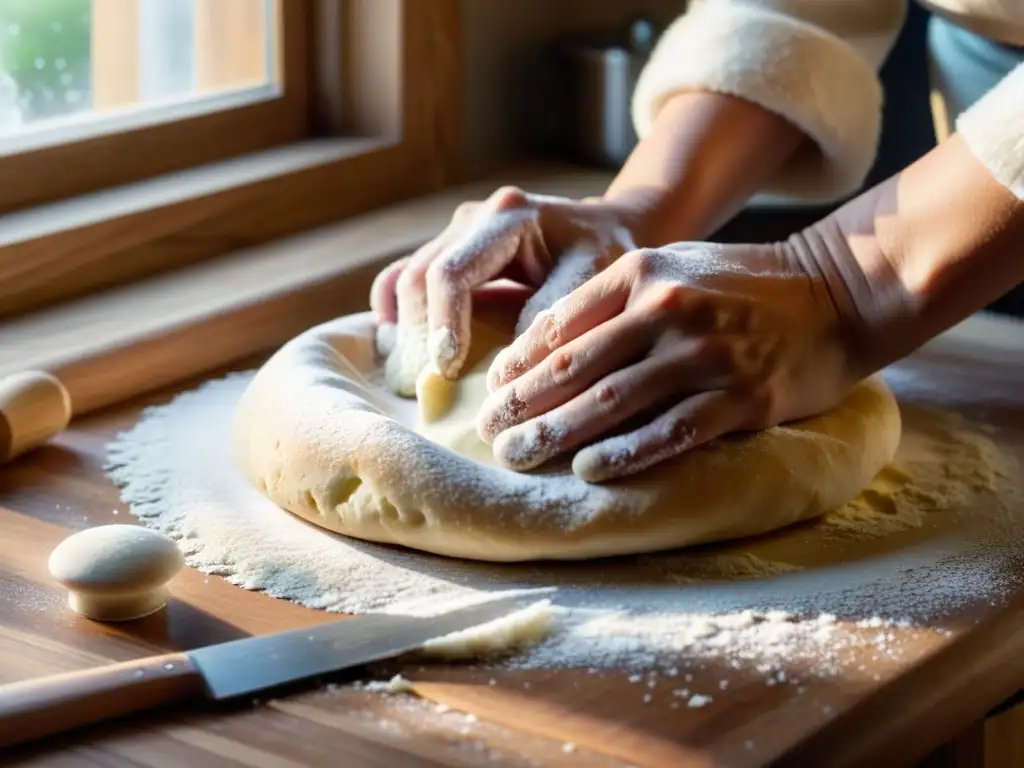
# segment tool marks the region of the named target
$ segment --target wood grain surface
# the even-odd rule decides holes
[[[922,628],[894,629],[904,653],[895,659],[863,659],[865,673],[810,681],[802,694],[793,686],[766,686],[763,677],[707,660],[693,664],[694,689],[729,679],[728,690],[715,690],[714,705],[697,710],[676,706],[667,680],[651,688],[632,684],[623,672],[578,669],[518,670],[461,665],[420,665],[401,661],[374,671],[374,679],[401,670],[421,697],[371,693],[350,682],[360,671],[233,705],[211,705],[154,713],[56,738],[3,755],[2,765],[165,766],[418,766],[422,765],[747,766],[906,765],[1009,766],[1020,738],[1019,718],[1012,710],[987,729],[980,724],[986,714],[1024,685],[1024,588],[995,601],[983,596],[954,615],[948,637]],[[232,586],[218,577],[187,569],[171,583],[173,599],[165,611],[135,622],[108,626],[85,620],[68,610],[63,592],[46,574],[47,554],[69,531],[132,519],[102,471],[105,444],[117,431],[132,426],[142,406],[167,400],[174,393],[164,392],[79,419],[62,437],[0,470],[0,683],[119,661],[325,621],[330,616]],[[921,382],[919,397],[998,427],[1002,446],[1024,460],[1024,355],[1019,347],[993,339],[993,328],[980,320],[955,338],[943,338],[899,366]],[[681,668],[695,660],[680,657]]]

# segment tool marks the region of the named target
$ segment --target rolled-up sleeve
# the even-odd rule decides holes
[[[692,0],[689,9],[664,32],[640,76],[633,98],[632,112],[637,134],[642,138],[648,134],[661,107],[673,94],[701,90],[728,94],[751,101],[791,121],[811,139],[761,191],[812,201],[832,201],[858,190],[875,160],[881,123],[882,90],[877,74],[902,26],[906,12],[906,0]]]
[[[999,182],[1007,187],[1020,199],[1024,199],[1024,63],[1009,74],[995,87],[958,117],[956,126],[957,130],[973,153],[988,169]]]

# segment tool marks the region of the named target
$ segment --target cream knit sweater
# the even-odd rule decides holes
[[[881,117],[882,93],[877,74],[905,20],[907,0],[691,0],[687,12],[665,30],[639,80],[633,100],[633,119],[640,138],[647,134],[660,106],[674,93],[701,89],[732,94],[754,102],[791,120],[813,139],[763,191],[813,201],[835,200],[859,189],[876,156]],[[956,119],[957,131],[998,181],[1024,199],[1024,64],[1005,77],[1000,84]],[[1009,44],[1024,45],[1024,0],[929,0],[925,5],[968,29]]]

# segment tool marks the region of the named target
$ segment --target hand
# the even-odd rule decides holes
[[[378,346],[382,354],[388,355],[389,379],[401,395],[415,394],[415,378],[429,364],[450,380],[458,376],[470,345],[470,323],[473,295],[480,288],[499,279],[511,279],[535,293],[522,311],[521,326],[525,327],[536,313],[581,284],[634,246],[631,210],[595,199],[577,200],[530,194],[514,188],[502,188],[483,203],[465,203],[457,209],[447,229],[409,258],[396,262],[378,275],[371,292],[371,305],[378,320]]]
[[[496,358],[488,374],[492,394],[479,414],[478,432],[504,464],[519,470],[535,468],[553,457],[576,449],[572,470],[585,481],[598,482],[635,473],[731,431],[760,429],[823,411],[835,404],[856,381],[846,343],[855,325],[839,310],[825,279],[807,270],[791,245],[725,245],[686,243],[630,253],[536,318],[529,328]]]

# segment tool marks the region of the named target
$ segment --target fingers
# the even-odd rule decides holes
[[[536,281],[550,269],[550,258],[543,245],[537,209],[524,194],[515,190],[499,190],[472,218],[457,237],[452,240],[431,264],[426,274],[426,284],[431,355],[441,373],[450,378],[458,374],[469,350],[473,290],[502,275],[514,261],[528,281]]]
[[[641,428],[626,434],[612,437],[583,449],[575,455],[572,465],[574,473],[584,481],[597,483],[632,475],[692,449],[722,435],[740,428],[746,420],[746,411],[743,400],[733,392],[716,390],[703,392],[688,398]]]
[[[444,247],[452,234],[450,226],[439,237],[422,247],[410,257],[396,280],[396,300],[398,315],[397,323],[394,327],[394,340],[390,345],[386,366],[386,375],[390,388],[399,395],[410,397],[415,395],[417,378],[429,361],[425,285],[425,273],[431,262]],[[390,339],[378,330],[378,346],[388,346]]]
[[[597,262],[601,256],[592,248],[581,248],[577,247],[569,250],[561,255],[557,263],[553,265],[548,275],[522,309],[516,325],[516,336],[522,334],[542,311],[549,309],[560,299],[570,294],[589,280],[598,272]]]
[[[496,391],[525,373],[547,358],[550,353],[621,313],[629,300],[630,286],[628,275],[612,267],[599,274],[536,316],[530,326],[496,357],[488,372],[488,385],[491,391]]]
[[[532,223],[526,215],[483,216],[473,223],[468,230],[441,251],[426,273],[427,319],[430,330],[430,354],[442,374],[451,379],[458,374],[469,350],[473,290],[500,275],[504,268],[516,258],[524,239],[525,231]]]
[[[679,344],[669,353],[649,357],[634,365],[615,372],[564,404],[540,416],[500,433],[494,440],[494,457],[513,468],[522,470],[535,468],[553,457],[584,445],[619,427],[628,420],[668,400],[678,401],[679,397],[695,392],[717,391],[730,385],[734,378],[732,365],[727,352],[720,354],[708,354],[707,344],[693,342],[688,344]],[[533,406],[529,398],[523,397],[512,400]]]
[[[502,432],[570,401],[605,376],[631,363],[647,354],[654,340],[655,331],[634,314],[624,314],[616,317],[586,333],[552,353],[534,368],[490,395],[478,413],[477,432],[483,441],[490,443]],[[510,408],[507,403],[522,402],[522,408]]]
[[[418,249],[407,261],[396,280],[396,302],[399,325],[408,327],[427,324],[427,299],[426,276],[430,266],[455,236],[450,224],[438,237]]]
[[[381,324],[396,324],[398,316],[396,286],[399,276],[409,261],[409,256],[394,262],[383,269],[375,278],[371,287],[370,298],[370,306],[376,316],[376,323]]]
[[[377,348],[379,354],[386,357],[393,350],[396,336],[395,327],[398,317],[398,309],[396,293],[396,287],[399,276],[410,260],[406,257],[391,264],[381,271],[376,277],[371,287],[370,298],[370,306],[375,315],[377,326]]]

